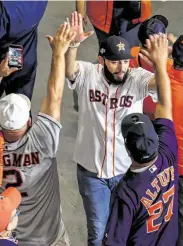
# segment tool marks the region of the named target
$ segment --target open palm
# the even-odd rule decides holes
[[[158,34],[160,35],[154,34],[156,35],[151,35],[150,34],[149,39],[146,40],[146,49],[147,50],[143,49],[141,51],[140,57],[146,61],[147,63],[152,64],[159,62],[164,62],[166,63],[168,56],[168,43],[167,36],[164,34]]]
[[[76,11],[71,14],[71,30],[76,33],[76,35],[73,41],[76,42],[82,42],[87,38],[93,34],[93,31],[85,32],[84,33],[83,26],[82,15],[76,12]],[[67,23],[69,21],[68,17],[67,19]]]

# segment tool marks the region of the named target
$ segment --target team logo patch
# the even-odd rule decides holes
[[[149,170],[151,173],[154,173],[157,169],[158,168],[154,165],[150,167]]]
[[[117,46],[119,51],[125,51],[125,43],[124,45],[121,41],[120,43],[115,46]]]
[[[139,121],[139,117],[135,115],[133,116],[132,117],[132,122],[135,123]]]
[[[106,50],[103,48],[101,48],[100,51],[101,54],[104,54]]]

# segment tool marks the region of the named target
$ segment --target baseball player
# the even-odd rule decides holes
[[[77,48],[82,40],[86,38],[86,34],[83,33],[82,18],[80,14],[72,13],[71,27],[76,31],[76,36],[69,48],[66,54],[66,76],[68,79],[69,88],[77,91],[79,99],[79,116],[78,131],[74,156],[74,161],[78,163],[77,170],[77,174],[80,194],[81,194],[87,218],[88,234],[88,245],[101,245],[109,211],[109,207],[111,192],[115,186],[126,172],[131,164],[131,160],[126,151],[123,138],[120,132],[120,121],[127,115],[133,112],[142,112],[143,99],[148,95],[150,91],[154,92],[156,88],[154,74],[147,71],[141,68],[129,70],[129,61],[132,57],[130,53],[130,47],[126,40],[118,36],[112,36],[106,39],[101,45],[101,50],[103,53],[103,65],[80,61],[76,61]]]
[[[31,107],[29,98],[21,94],[9,94],[0,100],[0,124],[5,140],[5,148],[3,157],[4,161],[4,172],[3,187],[4,189],[11,186],[15,187],[21,192],[22,200],[20,207],[21,212],[19,218],[18,226],[16,230],[17,234],[17,238],[20,246],[61,246],[70,245],[69,239],[63,223],[60,206],[59,183],[57,170],[56,155],[58,149],[60,132],[61,128],[60,121],[60,109],[64,87],[65,71],[65,54],[71,41],[74,37],[74,33],[70,31],[70,24],[63,24],[58,30],[55,36],[47,36],[52,50],[52,62],[50,75],[48,80],[47,95],[43,101],[39,114],[35,122],[31,127],[31,121],[29,117],[29,112]]]
[[[166,70],[166,63],[168,56],[168,43],[166,35],[163,34],[159,36],[152,36],[147,42],[148,57],[153,62],[155,69],[155,77],[157,82],[158,100],[155,116],[156,120],[152,123],[148,116],[138,113],[133,113],[127,116],[123,119],[121,129],[127,151],[133,163],[125,176],[120,182],[114,193],[111,211],[106,229],[104,241],[104,245],[117,246],[117,245],[124,246],[138,245],[145,246],[155,245],[158,246],[175,246],[178,238],[178,182],[177,159],[177,144],[172,116],[172,104],[170,80]]]
[[[179,183],[179,237],[178,244],[179,246],[183,245],[183,208],[183,177],[182,179],[183,173],[183,168],[182,170],[183,162],[183,128],[182,129],[183,123],[183,117],[180,113],[183,108],[183,101],[182,97],[183,91],[183,34],[177,39],[172,33],[168,34],[168,39],[173,45],[172,49],[168,48],[172,53],[172,58],[167,58],[167,71],[171,82],[172,102],[173,100],[172,110],[173,120],[175,127],[176,136],[178,144],[178,161]],[[144,22],[141,28],[140,27],[139,37],[142,43],[145,44],[145,40],[150,32],[157,33],[161,31],[165,33],[168,22],[164,16],[160,16],[156,16]],[[153,67],[151,62],[149,63],[145,56],[138,56],[140,48],[136,48],[137,54],[136,59],[131,60],[131,66],[136,67],[140,66],[147,69],[149,71],[153,71]],[[154,118],[155,108],[156,108],[156,104],[152,102],[152,101],[149,97],[144,100],[144,112],[152,118]],[[159,19],[155,19],[158,17]]]
[[[167,32],[168,22],[167,18],[165,16],[159,15],[154,15],[149,19],[143,22],[140,27],[139,29],[138,36],[141,43],[141,46],[144,47],[146,41],[149,37],[149,35],[163,33],[165,34]],[[153,66],[144,61],[141,57],[141,52],[140,54],[141,47],[139,46],[137,47],[133,47],[132,50],[132,54],[137,58],[130,61],[130,67],[134,68],[141,67],[147,70],[152,72],[153,70]],[[156,103],[157,99],[152,96],[148,96],[150,97],[145,98],[143,106],[143,112],[147,115],[152,119],[154,119],[154,114],[156,106]],[[168,61],[170,60],[169,58],[167,62],[172,64],[173,63]]]
[[[0,244],[1,246],[16,245],[17,242],[15,234],[13,231],[17,226],[18,220],[18,215],[19,213],[18,208],[21,202],[21,194],[16,188],[12,187],[7,188],[1,195],[0,193]]]

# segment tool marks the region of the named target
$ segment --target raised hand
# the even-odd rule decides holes
[[[177,39],[177,38],[174,34],[170,33],[169,33],[167,37],[169,41],[173,44],[174,44]]]
[[[141,50],[142,55],[146,57],[149,61],[153,63],[153,65],[166,65],[168,57],[168,44],[167,35],[160,33],[159,35],[155,34],[156,35],[151,35],[150,34],[149,39],[146,40],[146,50]]]
[[[57,31],[56,35],[53,37],[49,35],[46,36],[53,51],[54,52],[58,53],[56,54],[66,53],[70,44],[74,39],[76,35],[76,34],[72,29],[71,31],[71,27],[69,23],[65,23],[61,25]]]
[[[94,33],[94,31],[84,32],[83,27],[83,19],[82,15],[78,13],[76,11],[71,14],[71,30],[74,32],[76,32],[76,35],[73,41],[73,42],[78,43],[78,42],[82,42],[89,37]],[[67,22],[69,23],[69,18],[67,18]]]

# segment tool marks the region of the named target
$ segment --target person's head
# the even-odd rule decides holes
[[[180,35],[180,36],[175,42],[173,45],[172,55],[174,63],[174,68],[177,70],[183,70],[183,35]]]
[[[8,238],[11,234],[12,231],[17,227],[18,219],[18,215],[17,210],[21,202],[21,195],[19,191],[15,188],[13,187],[9,187],[1,194],[0,195],[0,238]]]
[[[142,168],[151,165],[156,159],[158,155],[159,138],[149,117],[143,114],[139,113],[132,113],[134,114],[127,115],[123,120],[121,125],[121,129],[125,144],[126,149],[132,161],[132,167],[135,169]]]
[[[143,47],[144,47],[145,43],[146,43],[146,39],[148,39],[150,35],[152,35],[162,33],[166,34],[166,30],[168,26],[168,21],[165,16],[160,15],[157,15],[153,16],[149,19],[143,22],[140,27],[138,33],[138,37]]]
[[[127,41],[123,38],[122,37],[113,35],[109,37],[102,41],[100,45],[99,56],[99,63],[103,65],[104,67],[104,74],[109,83],[115,84],[117,85],[123,83],[128,72],[130,59],[134,58],[131,54],[130,46],[129,45]]]
[[[22,138],[23,136],[31,125],[30,113],[31,105],[29,98],[24,95],[20,94],[13,94],[13,93],[3,97],[0,101],[0,126],[2,129],[3,135],[6,141],[9,142],[14,142]]]

